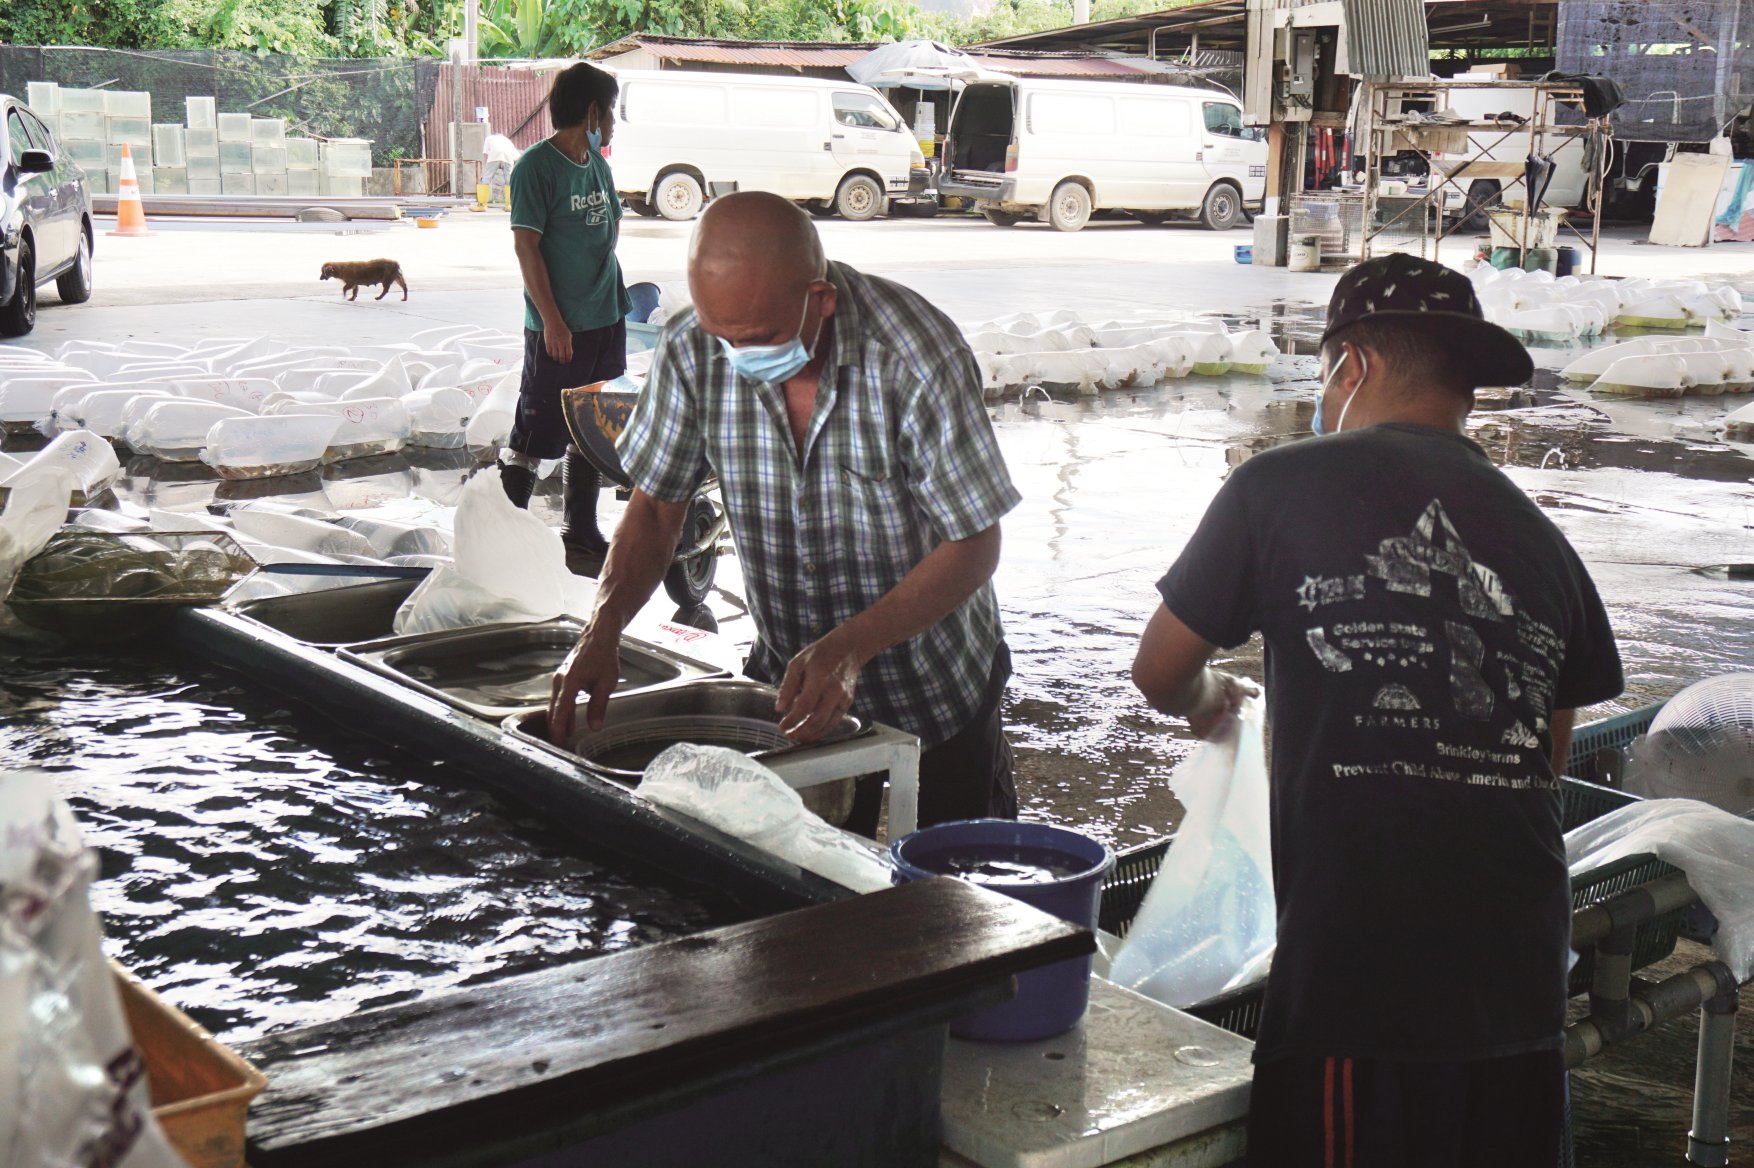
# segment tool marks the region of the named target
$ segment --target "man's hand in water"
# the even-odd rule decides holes
[[[609,699],[616,690],[620,677],[620,634],[605,627],[608,622],[593,621],[566,658],[554,677],[548,716],[549,738],[555,745],[566,746],[574,733],[578,695],[582,693],[589,697],[586,713],[587,726],[592,730],[601,728]]]
[[[775,711],[781,715],[780,730],[795,741],[805,743],[818,740],[849,711],[854,699],[860,671],[869,658],[853,641],[842,626],[809,646],[791,660],[781,685]]]

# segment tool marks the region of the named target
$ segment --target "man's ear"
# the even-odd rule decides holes
[[[835,313],[838,302],[838,288],[829,282],[826,287],[819,292],[818,299],[821,314],[824,318],[832,317]]]

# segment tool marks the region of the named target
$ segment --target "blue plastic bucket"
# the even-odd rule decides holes
[[[1239,264],[1252,264],[1252,245],[1235,245],[1234,250],[1235,262]]]
[[[945,822],[903,837],[890,846],[898,883],[944,875],[954,876],[1004,894],[1084,928],[1096,927],[1103,880],[1115,861],[1108,847],[1075,831],[1048,825],[993,819]],[[1077,1024],[1087,1008],[1093,958],[1084,956],[1019,974],[1017,995],[1010,1001],[955,1021],[949,1030],[959,1037],[993,1041],[1033,1041],[1062,1033]]]

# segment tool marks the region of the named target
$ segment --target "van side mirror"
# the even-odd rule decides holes
[[[18,170],[23,174],[32,174],[45,173],[53,170],[55,166],[55,160],[53,155],[47,151],[35,149],[28,149],[23,151],[18,164]]]

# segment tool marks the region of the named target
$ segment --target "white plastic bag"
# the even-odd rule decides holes
[[[71,498],[77,486],[73,470],[59,465],[49,465],[28,476],[21,476],[10,485],[4,508],[0,513],[0,598],[5,598],[23,564],[40,552],[66,520]]]
[[[1754,822],[1693,799],[1655,799],[1630,804],[1572,830],[1566,836],[1567,857],[1574,876],[1628,856],[1649,853],[1681,870],[1719,924],[1713,947],[1740,983],[1754,974]]]
[[[652,761],[636,791],[642,798],[692,817],[825,878],[861,893],[891,886],[891,870],[879,854],[805,809],[801,796],[778,775],[742,753],[728,748],[679,743],[664,750]]]
[[[121,1168],[175,1168],[184,1162],[171,1149],[150,1110],[144,1065],[133,1047],[111,971],[102,954],[98,919],[89,902],[89,886],[98,864],[83,846],[73,817],[45,774],[0,774],[0,1146],[10,1167],[46,1168],[103,1163]]]
[[[589,616],[595,583],[568,571],[561,537],[528,511],[514,506],[506,496],[499,473],[491,467],[474,476],[463,489],[454,520],[453,541],[455,564],[434,570],[415,590],[396,613],[393,629],[400,635],[505,622],[543,621],[565,614]]]
[[[111,444],[98,435],[82,430],[72,430],[61,434],[31,457],[23,466],[9,475],[0,485],[13,488],[53,468],[63,468],[74,477],[77,494],[85,499],[93,498],[113,485],[120,476],[120,462]]]
[[[209,432],[200,459],[229,477],[254,477],[293,473],[314,468],[320,461],[342,423],[337,416],[283,415],[270,417],[225,418],[215,423]]]
[[[136,417],[124,417],[122,438],[136,453],[169,461],[193,461],[198,459],[206,443],[207,436],[217,422],[227,418],[248,418],[253,416],[250,411],[215,401],[178,399],[148,400]]]
[[[1245,699],[1239,717],[1231,720],[1177,768],[1169,783],[1186,810],[1185,818],[1113,962],[1110,976],[1115,982],[1175,1007],[1184,1007],[1263,977],[1276,940],[1276,908],[1272,878],[1268,785],[1264,755],[1262,698],[1252,697]]]
[[[475,408],[466,430],[465,441],[469,448],[497,450],[509,438],[519,394],[520,371],[515,369],[504,374],[488,393],[475,399]]]

